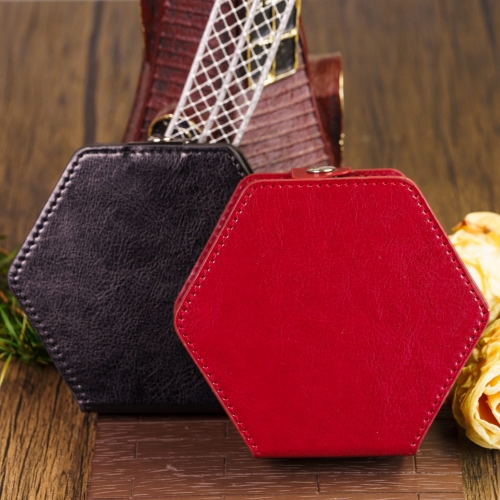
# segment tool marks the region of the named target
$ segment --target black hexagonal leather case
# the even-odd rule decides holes
[[[172,322],[174,301],[216,225],[218,220],[241,178],[250,173],[247,163],[237,149],[227,145],[128,144],[124,145],[87,147],[75,153],[10,270],[8,282],[83,411],[116,412],[207,411],[220,409],[217,400],[175,334]]]

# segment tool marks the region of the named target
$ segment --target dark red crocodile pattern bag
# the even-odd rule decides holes
[[[254,172],[265,171],[282,171],[290,168],[330,164],[339,165],[341,160],[341,113],[340,90],[341,62],[339,54],[326,56],[309,64],[305,36],[301,29],[299,49],[299,68],[295,74],[273,84],[266,86],[240,146]],[[213,0],[198,0],[187,2],[179,0],[141,0],[145,42],[145,54],[133,108],[124,138],[124,142],[145,140],[150,123],[157,117],[174,111],[187,77],[213,4]]]

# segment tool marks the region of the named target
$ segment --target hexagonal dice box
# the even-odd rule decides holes
[[[175,327],[179,336],[251,450],[257,457],[304,457],[414,454],[487,322],[488,312],[486,303],[416,185],[396,170],[386,170],[309,174],[303,169],[287,174],[251,175],[242,180],[175,305]]]

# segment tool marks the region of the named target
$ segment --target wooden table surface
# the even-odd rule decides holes
[[[359,168],[391,167],[400,169],[417,182],[444,226],[449,229],[470,211],[489,210],[500,212],[500,2],[493,0],[303,0],[303,9],[310,50],[313,54],[341,50],[344,59],[346,163]],[[72,152],[87,142],[119,142],[131,106],[142,50],[136,2],[70,2],[0,2],[0,232],[8,235],[7,246],[21,245]],[[0,392],[0,499],[86,499],[96,430],[96,414],[81,415],[67,388],[53,367],[40,372],[17,364]],[[480,500],[499,498],[498,452],[485,450],[472,444],[459,433],[466,499]]]

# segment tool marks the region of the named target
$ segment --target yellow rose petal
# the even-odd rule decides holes
[[[455,233],[450,236],[450,240],[488,303],[490,311],[490,323],[500,316],[500,215],[488,212],[475,212],[467,215],[463,221],[454,229]]]
[[[452,407],[454,415],[458,423],[466,429],[467,436],[474,442],[481,446],[488,448],[500,449],[500,319],[490,324],[458,377],[453,395]]]
[[[500,237],[500,215],[492,212],[474,212],[467,215],[461,223],[456,226],[453,230],[455,232],[459,229],[466,227],[468,229],[472,232],[477,232],[486,233],[493,232]]]

